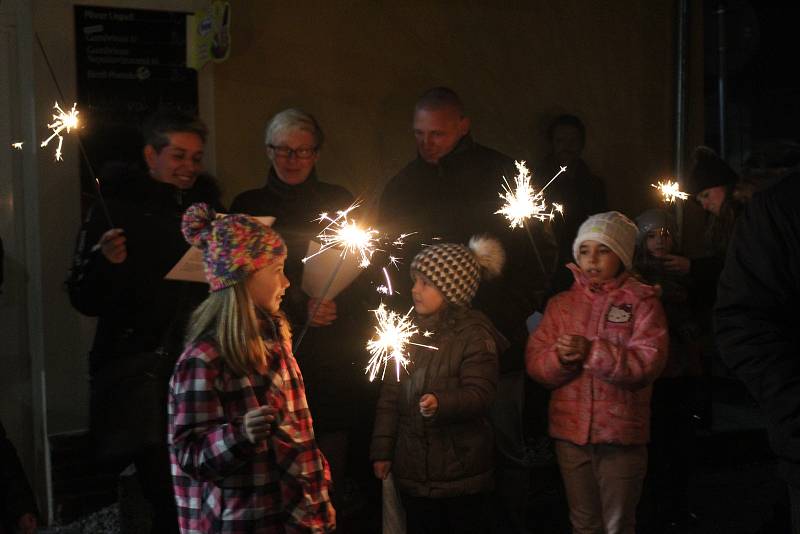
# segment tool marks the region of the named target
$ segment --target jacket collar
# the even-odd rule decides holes
[[[451,151],[441,158],[439,160],[436,164],[429,163],[422,159],[421,156],[417,155],[417,160],[422,164],[434,168],[447,165],[462,154],[472,149],[476,144],[470,133],[463,136]]]
[[[573,287],[578,287],[586,293],[590,295],[595,295],[603,293],[607,293],[622,286],[630,276],[630,272],[626,270],[618,276],[612,279],[599,283],[592,283],[579,267],[574,263],[570,263],[566,266],[573,274],[575,281]]]
[[[308,194],[316,190],[318,182],[316,167],[312,169],[307,179],[300,184],[292,185],[285,183],[280,179],[275,171],[274,167],[270,167],[265,188],[271,195],[274,195],[284,200],[295,200],[299,198],[308,198]]]

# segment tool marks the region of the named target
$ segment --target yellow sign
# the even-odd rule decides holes
[[[187,66],[198,70],[209,61],[218,62],[226,60],[230,54],[230,35],[231,13],[229,1],[214,0],[207,10],[201,10],[192,15],[187,16]]]

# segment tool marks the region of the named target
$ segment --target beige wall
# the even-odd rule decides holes
[[[580,114],[589,128],[585,159],[607,182],[611,207],[635,215],[648,204],[658,202],[648,184],[672,173],[674,89],[674,1],[664,0],[623,0],[612,2],[577,0],[548,1],[540,0],[497,7],[495,2],[385,2],[379,1],[305,2],[288,9],[278,2],[234,1],[232,55],[228,61],[215,66],[215,88],[217,171],[229,202],[240,191],[263,184],[267,163],[263,147],[263,125],[272,114],[288,106],[299,106],[316,115],[329,138],[318,166],[323,179],[345,185],[355,194],[365,194],[395,173],[415,154],[410,128],[412,106],[418,94],[434,85],[449,85],[460,93],[472,118],[475,138],[516,158],[537,161],[545,152],[543,133],[549,120],[561,111]],[[701,77],[693,76],[690,125],[695,142],[702,126]],[[692,74],[703,73],[693,66]]]

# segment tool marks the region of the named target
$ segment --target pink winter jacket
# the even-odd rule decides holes
[[[529,338],[526,351],[526,369],[532,378],[553,390],[549,408],[549,432],[552,437],[581,445],[590,443],[645,444],[649,439],[651,385],[661,372],[666,362],[668,347],[667,324],[657,288],[641,283],[626,273],[599,286],[590,286],[587,278],[575,264],[569,264],[576,280],[570,290],[561,293],[549,301],[541,324]],[[555,347],[556,340],[562,334],[582,335],[591,342],[590,351],[582,366],[568,367],[560,364]]]

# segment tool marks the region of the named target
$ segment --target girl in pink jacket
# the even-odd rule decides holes
[[[549,411],[549,433],[555,440],[555,448],[567,495],[573,532],[577,534],[634,534],[635,512],[647,466],[651,385],[665,366],[668,341],[667,325],[657,288],[639,282],[630,272],[637,230],[633,223],[618,211],[592,215],[581,226],[572,247],[576,263],[567,265],[576,278],[573,287],[549,300],[542,322],[529,339],[526,352],[526,367],[530,376],[552,390]]]

